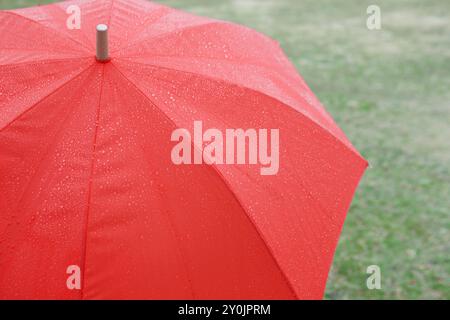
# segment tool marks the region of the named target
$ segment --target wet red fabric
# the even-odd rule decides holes
[[[0,298],[53,299],[320,299],[323,295],[328,273],[341,229],[355,189],[367,165],[305,83],[274,40],[242,26],[195,16],[150,2],[117,0],[113,1],[73,1],[0,13]],[[277,175],[263,177],[256,165],[174,165],[171,159],[171,134],[177,128],[192,129],[194,121],[202,120],[204,128],[255,128],[280,129],[280,167]],[[111,61],[103,64],[95,60],[95,26],[100,23],[109,25]],[[81,30],[66,28],[67,7],[77,5],[81,10]],[[73,264],[81,269],[81,289],[69,290],[67,268]]]

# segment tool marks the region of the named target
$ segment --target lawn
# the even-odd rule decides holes
[[[328,283],[326,298],[331,299],[398,299],[436,298],[450,300],[450,213],[450,0],[344,0],[160,0],[159,2],[200,14],[233,21],[252,27],[271,36],[279,41],[302,75],[355,145],[371,164],[357,192],[345,225]],[[366,7],[374,2],[382,8],[382,30],[370,31],[366,28]],[[373,264],[379,265],[382,273],[382,290],[368,290],[366,286],[366,267]],[[13,8],[39,3],[31,0],[0,0],[0,9]]]

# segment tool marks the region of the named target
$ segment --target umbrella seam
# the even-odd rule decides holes
[[[229,81],[227,81],[208,76],[204,76],[205,78],[215,82],[224,83],[228,85],[240,87],[257,93],[265,96],[275,100],[282,104],[282,105],[287,106],[285,103],[276,98],[259,91],[232,83]],[[309,191],[304,183],[301,183],[302,189],[314,199],[316,200],[316,208],[322,212],[326,216],[333,216],[326,211],[319,200]],[[332,133],[327,130],[322,130],[333,137],[335,141],[339,141],[341,146],[343,146],[345,150],[350,151],[353,156],[357,156],[355,157],[366,162],[358,153],[354,152],[349,148],[339,139],[335,137]],[[154,65],[149,65],[156,68],[160,68],[193,75],[197,77],[203,77],[203,74],[198,74],[191,72],[169,68],[156,66]],[[288,106],[291,111],[291,108],[293,112],[297,112],[306,119],[310,119],[311,123],[316,125],[322,127],[314,121],[302,113]],[[135,63],[142,65],[147,65],[149,64]]]
[[[197,61],[201,60],[205,61],[210,60],[217,62],[224,62],[228,63],[232,65],[240,64],[240,61],[234,59],[230,59],[215,57],[188,56],[186,55],[182,56],[182,57],[174,55],[156,55],[150,53],[150,58],[166,58],[170,60],[180,59],[193,60],[197,60]],[[264,70],[278,75],[282,77],[287,76],[277,71],[271,69],[281,66],[261,63],[252,63],[251,60],[253,59],[241,59],[244,65],[264,69]],[[144,57],[142,54],[137,54],[132,56],[127,56],[117,57],[120,59],[129,59],[133,58]],[[296,77],[292,77],[291,75],[293,81]],[[138,61],[134,63],[139,63]]]
[[[149,39],[144,40],[135,42],[130,45],[113,51],[112,54],[121,51],[129,49],[134,47],[140,45],[145,42],[152,42],[157,41],[166,37],[178,33],[176,32],[181,32],[190,31],[195,29],[201,27],[209,26],[217,24],[230,24],[230,23],[218,20],[214,20],[210,19],[199,24],[191,25],[188,26],[183,28],[183,27],[174,30],[154,37],[150,37]],[[201,17],[205,20],[207,18]],[[151,40],[149,41],[146,40]]]
[[[288,277],[276,258],[272,248],[268,245],[267,241],[257,226],[253,218],[251,218],[240,199],[232,189],[231,186],[227,180],[214,164],[207,167],[212,169],[217,174],[220,179],[225,185],[237,202],[242,209],[245,215],[255,230],[257,234],[260,238],[263,244],[272,258],[279,271],[293,295],[297,300],[299,297],[291,282],[288,279]],[[158,110],[166,118],[177,128],[179,127],[174,121],[147,96],[138,86],[125,75],[121,71],[117,66],[113,65],[116,70],[131,84]],[[191,142],[192,147],[198,151],[198,148]]]
[[[334,221],[337,219],[333,216],[333,211],[329,211],[325,209],[325,208],[321,203],[321,202],[314,194],[310,192],[307,185],[301,181],[299,181],[300,185],[301,185],[302,191],[309,195],[311,198],[315,200],[314,208],[318,208],[316,209],[321,212],[324,216],[329,218]],[[317,251],[315,255],[314,255],[317,266],[320,266],[320,263],[318,257]],[[169,82],[159,78],[156,77],[154,78],[158,80],[165,83],[170,84]],[[235,169],[243,174],[245,174],[243,171],[238,168]],[[175,93],[175,94],[178,98],[183,99],[183,97]],[[315,250],[314,246],[310,246],[312,250]],[[224,124],[228,125],[228,124],[225,120],[224,122],[223,120]],[[347,213],[348,209],[342,212]],[[250,178],[248,175],[246,177]],[[350,199],[350,204],[351,202],[351,197]],[[357,159],[359,159],[358,156]]]
[[[331,212],[326,211],[317,198],[309,191],[308,190],[306,185],[300,181],[300,184],[303,192],[307,194],[316,201],[316,202],[314,206],[319,211],[326,217],[330,217],[333,221],[333,213]],[[246,173],[244,171],[239,169],[239,167],[236,167],[235,170],[244,175],[249,179],[257,183],[257,182]],[[319,256],[318,252],[314,252],[315,254],[313,255],[315,260],[317,264],[317,266],[321,266],[318,258],[317,257]],[[163,80],[155,77],[157,80],[161,81],[170,85],[170,83]],[[183,97],[174,93],[174,95],[181,99],[183,99]],[[231,127],[226,121],[223,121],[224,124]],[[312,251],[316,251],[314,247],[310,246]],[[300,229],[305,229],[302,227],[300,227]],[[313,243],[310,241],[308,241],[308,243]]]
[[[43,52],[47,53],[52,52],[56,53],[69,54],[74,52],[72,51],[62,51],[50,50],[52,51],[43,50],[19,48],[3,47],[1,47],[0,50],[11,50],[18,51],[35,52]],[[76,56],[75,57],[76,59]]]
[[[84,38],[84,40],[87,40],[87,46],[84,47],[86,48],[90,47],[90,50],[95,50],[95,47],[91,44],[93,43],[90,43],[88,38],[86,34],[87,33],[82,33],[82,34]],[[59,10],[63,12],[63,14],[64,14],[68,15],[67,14],[60,6],[56,5],[58,3],[54,3],[54,7],[58,8]],[[72,38],[74,41],[79,42],[79,41],[73,38]]]
[[[16,121],[36,107],[38,105],[47,98],[49,97],[60,89],[62,88],[78,77],[80,75],[86,71],[91,67],[94,65],[90,64],[87,68],[85,68],[81,71],[68,80],[40,99],[25,110],[24,111],[20,113],[2,128],[0,128],[0,132],[2,132],[8,128]]]
[[[76,61],[82,59],[87,59],[91,57],[89,56],[85,56],[87,57],[72,57],[68,58],[52,59],[35,60],[31,61],[17,63],[7,64],[1,64],[0,62],[0,68],[3,67],[16,67],[30,65],[42,63],[64,62],[71,61]]]
[[[32,182],[34,181],[37,174],[39,172],[45,158],[47,157],[52,145],[53,145],[56,139],[61,132],[64,126],[63,127],[64,124],[67,120],[70,115],[73,115],[73,112],[67,114],[64,119],[60,124],[52,139],[48,145],[44,153],[40,158],[39,160],[39,164],[34,171],[33,175],[30,178],[26,184],[24,189],[18,201],[17,206],[18,207],[19,207],[30,187]],[[73,79],[70,80],[74,80],[90,69],[93,65],[90,66],[90,67],[86,69]],[[62,89],[62,87],[57,90],[56,90],[51,94],[53,94]],[[68,84],[70,81],[69,82],[65,83]]]
[[[275,77],[277,81],[287,86],[290,92],[286,93],[290,99],[296,100],[300,100],[304,103],[310,106],[319,114],[325,118],[325,122],[333,127],[344,136],[342,142],[351,144],[351,143],[328,112],[320,103],[315,95],[312,96],[319,103],[320,107],[317,107],[313,105],[293,87],[288,84],[290,80],[296,80],[300,81],[300,88],[302,89],[311,91],[306,82],[297,74],[288,79],[287,75],[274,70],[277,66],[275,65],[267,65],[262,63],[256,64],[246,61],[244,64],[251,67],[257,68],[269,73]],[[189,59],[206,62],[209,60],[221,62],[222,61],[229,63],[231,65],[239,64],[239,61],[229,59],[205,57],[188,57],[184,56],[182,57],[163,55],[150,55],[150,57],[165,58],[170,60],[181,59]],[[120,57],[117,59],[123,60],[132,61],[132,58],[138,57],[139,55],[134,56]],[[137,62],[132,63],[158,67],[154,64],[148,64]],[[173,68],[161,66],[160,68],[166,68],[172,70],[177,70]],[[295,66],[291,66],[296,72]],[[271,95],[269,96],[273,98],[279,100]],[[287,101],[282,103],[288,105]],[[179,70],[183,72],[190,72],[188,71]],[[301,113],[301,112],[294,108],[293,109]],[[193,74],[197,73],[191,72]]]
[[[170,228],[173,234],[173,235],[177,242],[177,248],[182,261],[184,262],[183,265],[185,270],[187,281],[189,285],[191,294],[193,299],[194,299],[195,301],[196,297],[194,290],[192,278],[191,278],[188,266],[187,259],[184,253],[183,254],[182,246],[180,245],[182,242],[175,227],[174,223],[171,218],[170,215],[171,215],[168,211],[167,214],[167,219],[169,223]]]
[[[95,158],[97,146],[98,132],[100,124],[100,116],[101,104],[104,86],[105,68],[105,64],[102,67],[102,82],[99,96],[99,100],[96,112],[95,130],[93,139],[92,150],[92,154],[90,168],[88,183],[87,194],[87,202],[85,215],[84,228],[84,236],[82,244],[82,259],[81,264],[82,280],[82,284],[80,294],[81,301],[84,299],[87,271],[86,273],[87,242],[88,234],[89,219],[91,198],[92,194],[92,181],[94,172],[95,162]]]
[[[334,125],[338,130],[339,128],[330,115],[322,105],[320,108],[314,106],[302,95],[296,90],[297,85],[293,86],[289,85],[291,81],[299,81],[299,83],[301,90],[308,90],[312,92],[308,85],[299,75],[295,66],[289,64],[288,66],[272,64],[258,63],[252,63],[250,59],[242,59],[242,63],[247,66],[265,71],[277,78],[275,79],[288,87],[290,92],[286,93],[291,99],[295,100],[299,99],[310,106],[329,121],[330,121],[330,125]],[[150,57],[163,58],[176,61],[186,59],[208,62],[208,60],[227,63],[231,65],[240,65],[239,61],[234,59],[228,59],[212,57],[186,56],[181,57],[165,55],[150,55]],[[139,55],[134,56],[127,56],[126,59],[131,58],[139,57]],[[286,67],[292,68],[295,72],[294,74],[290,74],[292,70],[291,70]],[[283,69],[283,72],[278,72],[277,68]],[[285,63],[291,63],[287,58]],[[314,95],[312,96],[320,103]],[[125,57],[121,58],[125,60]],[[347,141],[349,139],[345,137]]]
[[[299,183],[301,184],[302,190],[304,192],[307,194],[316,201],[316,205],[318,209],[324,216],[329,217],[333,220],[333,214],[325,210],[318,199],[307,189],[305,184],[300,181]],[[246,177],[256,183],[257,183],[255,179],[254,179],[242,170],[241,170],[237,167],[236,166],[236,171],[240,172],[241,174],[246,175]],[[320,265],[317,253],[316,255],[314,255],[317,266],[321,266]],[[170,83],[161,79],[157,78],[155,78],[159,80],[168,84]],[[183,99],[183,97],[176,94],[175,94],[178,98]],[[224,124],[228,126],[229,124],[225,121],[223,121]],[[310,249],[315,250],[312,245]],[[301,227],[299,228],[303,229],[305,228]]]
[[[60,36],[64,39],[67,39],[81,46],[88,51],[92,50],[82,43],[71,37],[64,36],[64,34],[59,32],[58,31],[57,29],[47,26],[37,21],[11,10],[8,10],[3,12],[8,13],[9,13],[18,17],[20,17],[26,20],[34,23],[44,28],[45,29],[53,31],[56,34]]]
[[[111,0],[111,3],[109,11],[110,11],[109,13],[108,26],[111,27],[112,27],[111,24],[112,15],[113,11],[114,4],[114,0]]]
[[[139,34],[148,27],[156,23],[166,16],[171,13],[171,8],[170,8],[166,6],[160,5],[161,8],[158,9],[161,11],[163,11],[164,14],[163,14],[156,19],[157,20],[149,21],[149,23],[142,26],[139,29],[135,30],[134,31],[135,34]],[[112,52],[112,53],[117,52],[128,47],[129,46],[121,46]],[[133,45],[140,42],[138,41],[134,42],[133,43],[131,46],[135,46]],[[130,40],[133,40],[137,37],[133,37],[135,38]]]
[[[337,141],[345,147],[349,151],[354,154],[362,160],[366,162],[366,161],[356,150],[346,143],[341,139],[335,136],[330,130],[326,128],[316,121],[312,119],[302,112],[298,110],[291,107],[284,102],[277,98],[256,89],[234,83],[230,81],[199,73],[177,69],[176,68],[160,66],[151,64],[146,64],[132,61],[125,58],[117,58],[120,60],[124,60],[131,63],[141,65],[168,70],[170,71],[188,74],[203,78],[208,79],[215,82],[224,83],[228,85],[234,86],[260,94],[266,97],[268,97],[277,101],[282,105],[291,110],[292,110],[311,122],[316,126],[326,133],[330,135],[333,139]]]
[[[173,221],[170,214],[167,209],[167,215],[164,215],[162,211],[161,216],[167,219],[170,231],[171,231],[172,235],[176,241],[177,245],[176,249],[178,253],[177,259],[180,263],[186,275],[186,279],[189,286],[190,291],[192,299],[196,300],[196,296],[191,275],[189,269],[186,256],[183,251],[181,245],[182,242],[179,236],[179,232],[177,231]],[[142,144],[138,142],[139,147],[144,155],[144,148]],[[125,78],[121,73],[120,75],[124,80],[124,82],[129,82],[129,80]],[[127,121],[133,121],[127,116],[128,114],[127,112],[126,115]],[[136,93],[142,95],[141,91]],[[144,159],[146,163],[149,159]],[[162,199],[161,195],[159,194],[159,198]],[[145,100],[147,98],[144,96]]]

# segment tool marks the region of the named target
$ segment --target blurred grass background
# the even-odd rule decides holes
[[[371,164],[356,194],[346,222],[331,272],[326,294],[327,299],[450,299],[450,109],[450,1],[446,0],[257,0],[161,0],[157,2],[199,14],[232,21],[252,27],[278,40],[307,82],[354,144]],[[366,28],[366,9],[371,3],[382,7],[382,30],[370,31]],[[366,267],[373,264],[380,265],[382,273],[382,290],[368,290],[366,286]],[[0,9],[17,8],[51,1],[17,0],[0,0]]]

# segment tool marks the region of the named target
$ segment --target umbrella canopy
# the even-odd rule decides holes
[[[73,1],[0,13],[0,298],[113,299],[131,298],[146,299],[316,299],[322,297],[337,241],[355,189],[367,165],[298,74],[276,42],[250,29],[229,23],[195,16],[146,1]],[[79,29],[71,19],[76,19],[77,9],[80,14]],[[260,149],[250,151],[256,138]],[[245,137],[238,144],[239,128]]]

